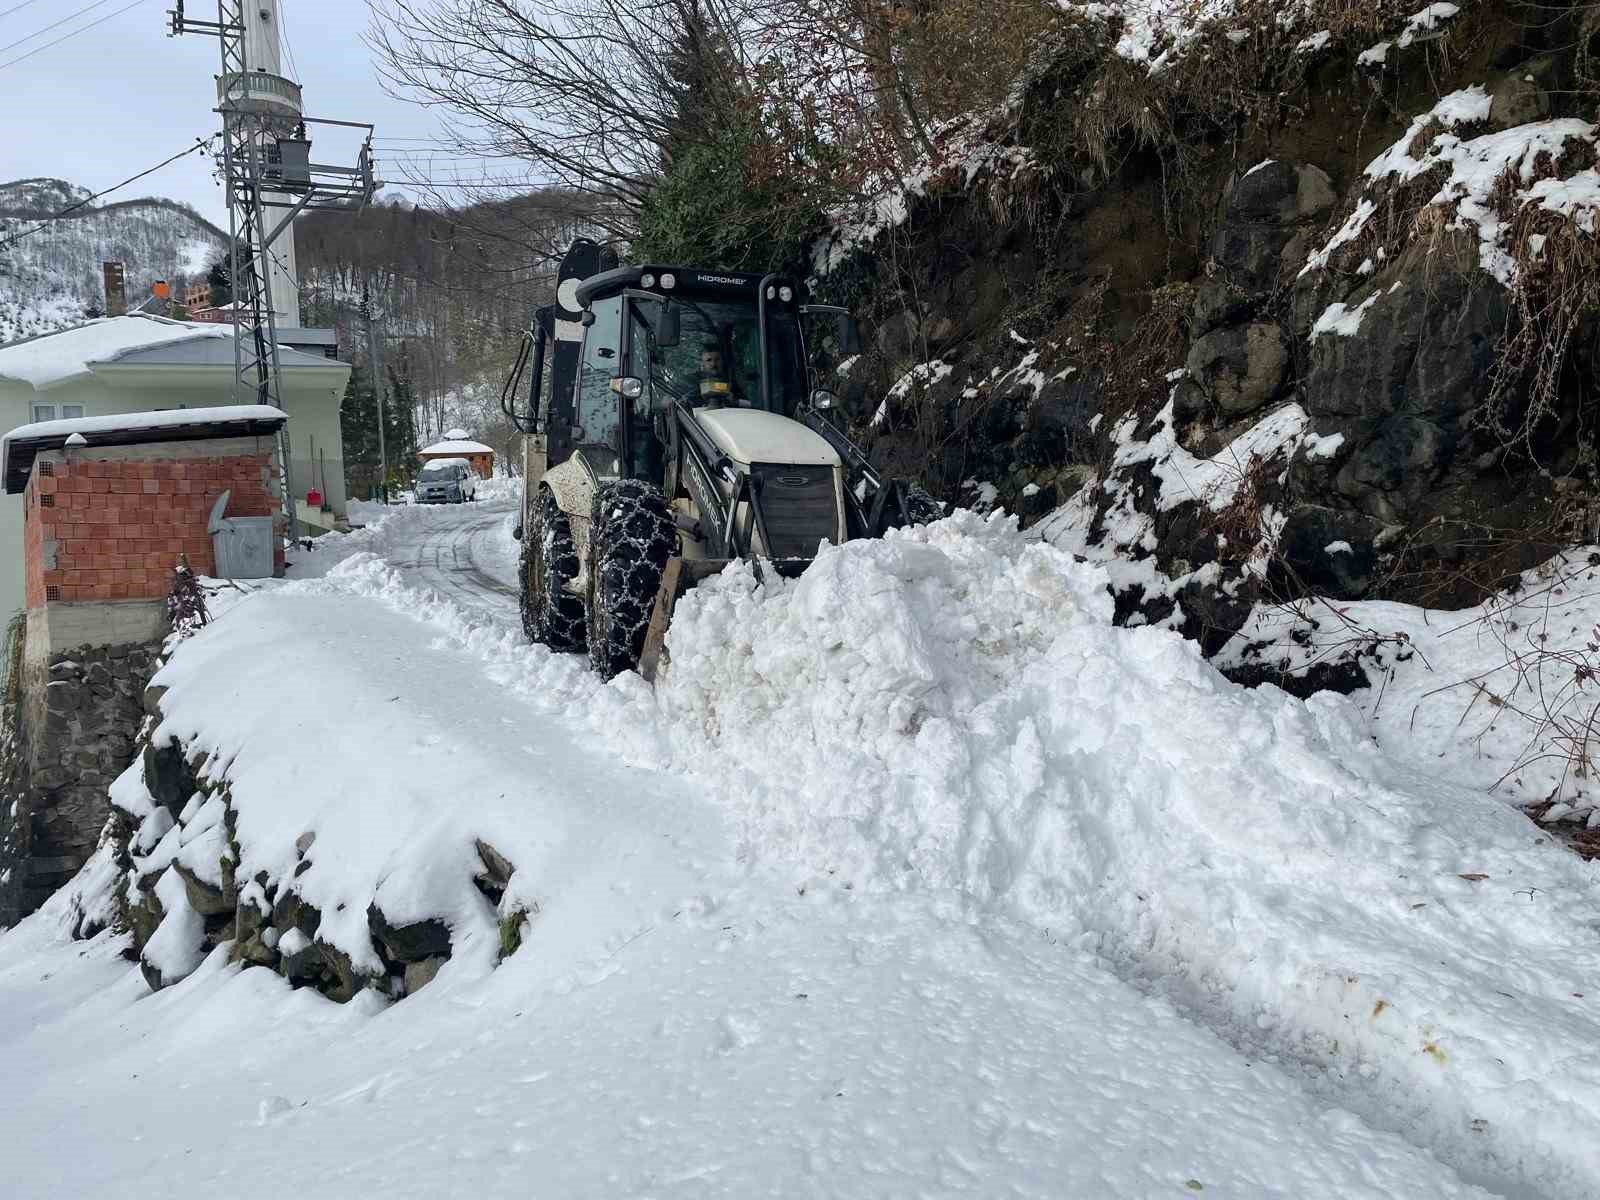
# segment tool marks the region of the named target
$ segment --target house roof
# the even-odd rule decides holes
[[[171,367],[232,367],[234,326],[180,321],[148,314],[131,314],[127,316],[99,318],[71,328],[17,341],[0,347],[0,380],[23,381],[39,392],[93,374],[96,367],[115,366]],[[287,371],[314,366],[323,369],[338,365],[325,358],[280,347],[280,362]]]
[[[491,454],[495,453],[492,447],[473,440],[444,440],[429,446],[418,452],[423,456],[432,456],[445,455],[456,456],[478,454]]]
[[[288,413],[270,406],[238,405],[210,408],[165,410],[38,422],[18,427],[0,437],[0,475],[7,493],[18,494],[25,489],[35,459],[40,452],[65,448],[71,438],[74,446],[103,447],[242,436],[274,434],[288,421]]]

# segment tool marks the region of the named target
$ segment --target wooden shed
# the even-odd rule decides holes
[[[470,463],[474,471],[482,478],[492,478],[495,452],[492,447],[471,439],[467,430],[453,429],[446,432],[444,439],[421,450],[419,456],[424,464],[437,459],[452,458],[464,458]]]

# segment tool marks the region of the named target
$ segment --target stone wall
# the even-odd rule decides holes
[[[135,741],[143,717],[142,694],[157,666],[158,642],[81,647],[69,651],[25,656],[0,730],[0,781],[5,799],[0,821],[0,928],[36,910],[50,894],[72,877],[94,851],[110,811],[107,787],[133,759]]]

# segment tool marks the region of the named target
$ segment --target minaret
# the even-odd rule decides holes
[[[279,12],[281,0],[246,0],[240,7],[245,28],[244,43],[244,60],[248,73],[262,72],[269,76],[283,78]],[[294,232],[292,225],[276,238],[265,257],[276,324],[280,329],[298,328],[301,324]],[[302,113],[300,91],[298,85],[279,90],[273,112],[284,114],[283,133],[294,134],[296,120]],[[292,202],[292,197],[279,193],[263,192],[265,199],[281,204]],[[271,224],[273,213],[285,210],[268,208],[268,219]]]

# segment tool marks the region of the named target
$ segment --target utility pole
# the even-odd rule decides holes
[[[300,318],[293,243],[293,219],[305,209],[360,210],[376,192],[371,149],[372,124],[304,117],[300,85],[282,75],[279,12],[280,0],[216,0],[216,21],[187,16],[184,0],[176,0],[170,16],[170,35],[197,33],[219,39],[222,72],[217,76],[218,113],[223,123],[221,166],[229,213],[230,266],[234,293],[235,399],[283,408],[277,328],[282,315],[286,327],[298,326]],[[355,166],[312,163],[307,126],[334,126],[366,131]],[[297,504],[292,481],[294,471],[290,428],[286,423],[280,435],[281,479],[288,538],[296,536]]]
[[[386,504],[388,500],[387,484],[388,480],[385,431],[386,417],[383,380],[379,352],[381,339],[376,332],[370,297],[370,274],[364,282],[361,309],[365,324],[370,369],[373,379],[378,420],[378,439],[380,458],[380,485],[382,498]]]

